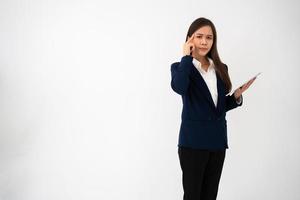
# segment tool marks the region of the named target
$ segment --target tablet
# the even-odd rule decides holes
[[[253,79],[258,77],[261,73],[260,71],[258,74],[253,77],[239,87],[239,88],[243,88],[241,87],[244,85]]]

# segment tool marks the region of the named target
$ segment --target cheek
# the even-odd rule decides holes
[[[200,42],[201,41],[197,38],[193,38],[195,39],[193,40],[195,44],[199,44]]]

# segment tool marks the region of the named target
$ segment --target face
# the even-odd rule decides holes
[[[194,33],[195,35],[193,41],[193,42],[195,46],[195,51],[194,53],[199,55],[200,56],[205,56],[210,50],[213,44],[214,39],[212,30],[210,26],[204,26],[200,28]]]

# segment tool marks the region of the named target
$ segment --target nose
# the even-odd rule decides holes
[[[207,42],[205,38],[204,37],[201,41],[201,44],[207,44]]]

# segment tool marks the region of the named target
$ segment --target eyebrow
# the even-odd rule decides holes
[[[206,34],[198,33],[195,35],[204,35]],[[209,34],[206,36],[211,36],[212,37],[214,35]]]

